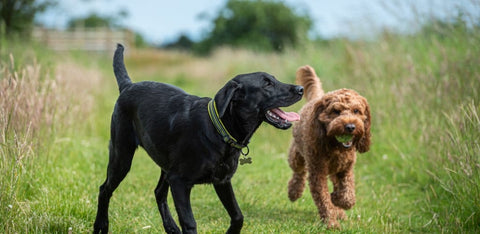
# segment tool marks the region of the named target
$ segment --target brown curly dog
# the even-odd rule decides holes
[[[288,185],[288,196],[291,201],[297,200],[302,194],[305,187],[305,181],[308,175],[310,190],[314,201],[318,209],[321,218],[328,228],[334,228],[339,227],[338,219],[346,218],[344,210],[352,208],[355,203],[355,190],[353,169],[356,159],[356,151],[361,153],[369,151],[370,141],[370,109],[366,99],[353,90],[347,89],[340,89],[324,94],[321,83],[313,68],[307,65],[299,68],[296,74],[296,83],[304,86],[307,102],[300,111],[301,120],[293,127],[293,141],[290,148],[289,157],[289,164],[294,173]],[[334,191],[330,194],[328,188],[328,176],[332,182]]]

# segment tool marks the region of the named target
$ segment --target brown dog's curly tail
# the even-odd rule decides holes
[[[306,65],[299,68],[296,73],[296,83],[299,85],[303,86],[305,91],[305,95],[304,96],[306,97],[307,101],[323,96],[324,92],[320,80],[317,76],[314,69],[310,66]]]

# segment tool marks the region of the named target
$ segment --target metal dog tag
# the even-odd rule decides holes
[[[252,161],[251,157],[243,157],[245,158],[241,158],[239,159],[240,165],[249,164],[253,163],[252,162]]]

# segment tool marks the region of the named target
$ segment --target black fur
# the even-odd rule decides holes
[[[211,99],[190,95],[175,86],[149,81],[132,83],[123,64],[123,45],[118,45],[115,52],[113,65],[120,92],[112,115],[111,126],[110,153],[106,181],[100,186],[97,215],[94,227],[94,233],[108,233],[108,205],[113,192],[129,171],[134,153],[138,146],[143,147],[157,165],[161,167],[161,174],[155,194],[165,231],[169,233],[179,233],[180,230],[171,216],[167,202],[167,195],[170,187],[181,228],[184,233],[196,233],[196,225],[190,205],[190,192],[194,184],[212,183],[218,196],[231,218],[229,233],[239,233],[243,224],[243,216],[236,200],[230,181],[237,168],[240,150],[227,145],[217,132],[208,115],[207,104]],[[278,107],[288,106],[300,100],[303,93],[303,87],[281,83],[268,73],[257,73],[238,75],[227,83],[214,97],[216,102],[220,117],[228,131],[241,143],[246,145],[253,134],[264,120],[280,129],[290,128],[291,124],[269,120],[265,117],[267,110]]]

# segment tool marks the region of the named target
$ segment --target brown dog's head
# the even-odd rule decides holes
[[[366,99],[353,90],[347,89],[339,89],[325,94],[317,103],[317,117],[321,125],[320,127],[324,131],[325,137],[330,138],[334,142],[347,150],[353,146],[361,153],[369,151],[370,141],[370,128],[371,122],[370,109]]]

